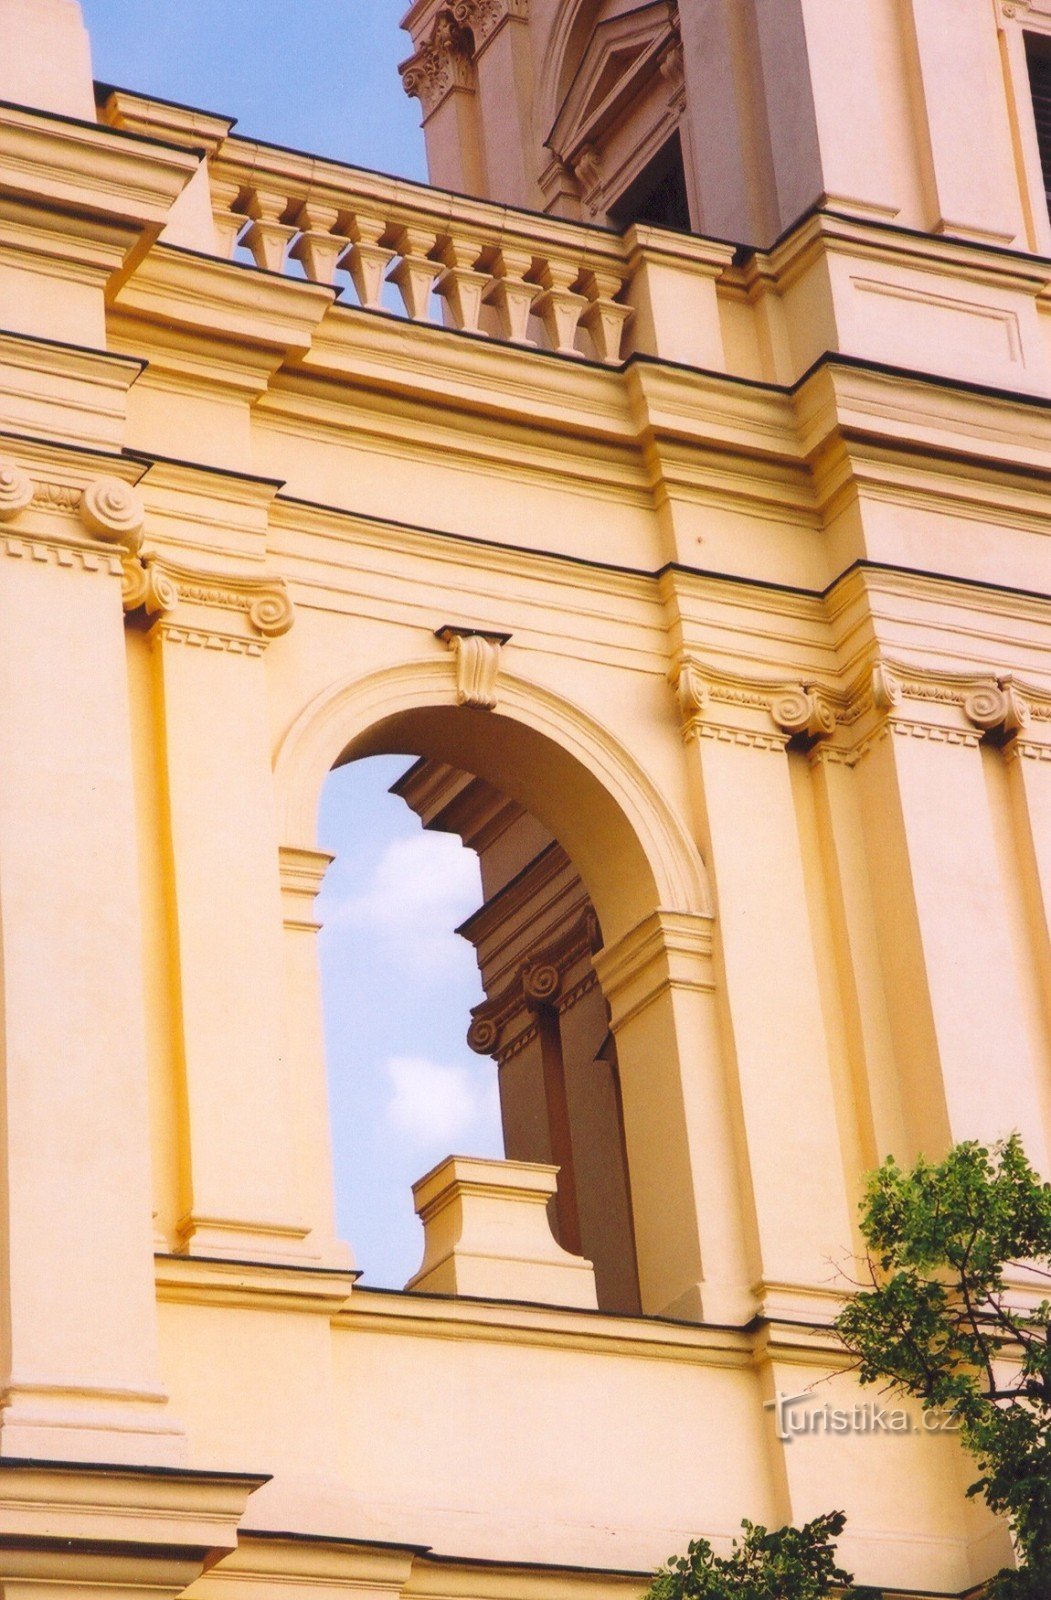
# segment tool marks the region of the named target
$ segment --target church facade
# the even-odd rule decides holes
[[[725,1546],[744,1516],[771,1526],[845,1509],[841,1559],[864,1583],[916,1597],[963,1596],[1011,1558],[1005,1530],[964,1493],[970,1474],[953,1438],[864,1402],[828,1331],[860,1252],[856,1203],[872,1166],[1018,1130],[1045,1172],[1051,1135],[1051,412],[1051,0],[414,0],[403,86],[421,102],[432,186],[241,138],[228,117],[96,82],[76,0],[0,0],[0,934],[4,1038],[0,1168],[0,1581],[57,1600],[86,1586],[191,1600],[274,1600],[350,1590],[402,1600],[630,1600],[661,1560],[699,1533]],[[486,997],[463,1027],[499,1076],[506,1160],[448,1159],[417,1183],[422,1265],[404,1292],[377,1291],[335,1228],[314,902],[330,859],[317,847],[317,798],[332,767],[380,752],[416,757],[397,790],[426,826],[455,833],[479,853],[485,901],[461,929],[476,949]]]

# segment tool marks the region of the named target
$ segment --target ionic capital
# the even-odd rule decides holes
[[[28,473],[23,470],[18,464],[6,458],[0,458],[0,522],[6,523],[12,521],[30,504],[34,495],[34,484]]]
[[[86,487],[80,499],[79,511],[82,522],[94,537],[108,544],[123,546],[129,555],[135,555],[141,546],[145,519],[145,505],[141,494],[134,486],[115,476],[104,476],[95,480]]]
[[[681,654],[668,675],[678,699],[683,736],[687,742],[704,737],[771,750],[784,749],[789,743],[806,748],[836,732],[837,720],[831,691],[821,691],[804,684],[785,684],[705,666],[688,653]]]
[[[260,654],[266,643],[290,630],[296,613],[283,579],[235,573],[217,573],[183,566],[151,553],[140,560],[124,562],[124,610],[152,621],[171,642],[225,647],[237,653]]]

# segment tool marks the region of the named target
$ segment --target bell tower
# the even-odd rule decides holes
[[[1024,167],[1032,117],[1005,25],[1009,8],[964,0],[699,0],[416,0],[403,20],[415,49],[401,69],[406,90],[421,101],[432,182],[469,194],[617,229],[642,221],[765,248],[817,205],[860,219],[1028,249]]]

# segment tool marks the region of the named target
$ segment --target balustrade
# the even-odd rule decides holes
[[[257,266],[271,272],[290,272],[293,260],[311,282],[340,287],[366,310],[384,310],[473,335],[618,364],[625,354],[625,333],[634,312],[625,301],[632,273],[624,243],[616,234],[447,194],[421,186],[230,139],[212,166],[212,196],[218,251],[232,257],[240,245],[249,251]],[[384,284],[395,287],[401,308],[384,301]]]

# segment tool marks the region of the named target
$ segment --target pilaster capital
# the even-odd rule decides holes
[[[410,58],[400,64],[399,69],[406,94],[420,100],[425,120],[456,90],[473,92],[475,85],[473,61],[474,43],[470,29],[457,20],[453,8],[445,7],[437,15],[425,39]]]
[[[804,749],[833,735],[837,728],[836,691],[804,683],[777,682],[705,665],[687,651],[675,660],[668,677],[678,698],[684,741],[706,738],[745,745],[758,749],[781,750],[791,743]]]
[[[870,665],[848,691],[841,719],[849,737],[835,755],[851,766],[863,758],[871,747],[888,735],[922,739],[947,745],[978,745],[983,739],[1006,748],[1031,728],[1039,744],[1042,726],[1051,738],[1051,691],[1023,684],[1011,673],[954,673],[881,658]]]
[[[529,13],[529,0],[453,0],[451,9],[454,19],[471,33],[475,57],[479,54],[494,34],[509,20],[527,21]]]
[[[226,649],[236,654],[259,655],[271,640],[286,633],[294,623],[294,606],[282,578],[210,571],[183,566],[153,553],[124,563],[124,604],[128,614],[145,617],[169,642]]]
[[[591,962],[599,943],[598,923],[590,908],[558,938],[534,952],[528,962],[521,964],[511,981],[495,995],[472,1008],[472,1020],[467,1036],[468,1046],[478,1054],[493,1055],[502,1062],[515,1056],[536,1036],[536,1016],[542,1009],[568,1010],[597,983]],[[573,968],[577,968],[575,981],[569,981]]]
[[[146,509],[136,486],[111,474],[86,479],[83,465],[71,463],[54,464],[45,453],[30,454],[29,468],[12,457],[0,457],[0,553],[37,560],[52,560],[59,565],[119,575],[141,543]]]
[[[483,710],[493,710],[497,703],[497,688],[502,648],[511,638],[511,634],[486,631],[444,624],[434,635],[451,651],[454,658],[457,684],[457,703]]]

